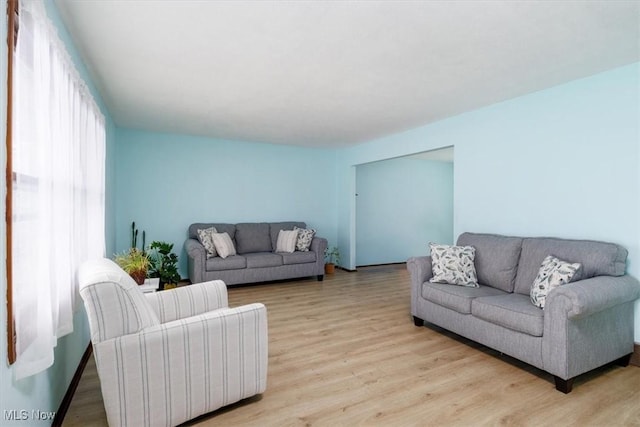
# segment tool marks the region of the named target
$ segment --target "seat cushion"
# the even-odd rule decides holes
[[[483,285],[486,285],[500,289],[506,292],[513,292],[523,238],[517,237],[511,237],[489,234],[463,233],[458,238],[457,245],[464,246],[471,246],[475,248],[475,265],[478,282]]]
[[[473,316],[506,328],[533,336],[539,337],[543,335],[544,323],[544,311],[532,304],[528,296],[519,294],[512,293],[503,295],[481,297],[473,300],[471,306],[471,313]]]
[[[278,254],[282,256],[283,264],[288,265],[292,264],[315,263],[317,259],[316,257],[316,253],[311,251],[303,252],[297,251],[292,253],[284,253]]]
[[[463,314],[471,314],[471,302],[478,297],[502,295],[506,293],[505,292],[495,288],[487,286],[481,286],[477,288],[473,287],[467,287],[445,284],[425,282],[422,289],[422,296],[427,300]]]
[[[246,260],[244,256],[236,255],[231,255],[226,258],[216,257],[206,260],[206,271],[218,271],[227,270],[242,269],[246,268],[247,264]]]
[[[250,253],[243,255],[246,259],[247,264],[247,268],[255,268],[272,267],[284,265],[283,264],[282,256],[279,254],[268,252],[260,252],[258,253]]]
[[[235,241],[238,254],[243,254],[259,252],[271,252],[273,249],[270,234],[270,228],[268,223],[238,223],[236,227]]]
[[[617,244],[602,242],[582,240],[571,240],[552,238],[524,238],[522,246],[522,251],[519,263],[515,286],[515,292],[528,295],[542,263],[547,256],[551,255],[570,263],[580,263],[581,267],[573,278],[573,282],[601,275],[620,276],[624,274],[626,264],[627,250]]]

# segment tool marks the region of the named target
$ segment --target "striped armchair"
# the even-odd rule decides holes
[[[173,426],[243,399],[265,391],[267,371],[267,318],[265,305],[257,303],[228,309],[227,290],[223,281],[206,282],[150,294],[143,294],[133,280],[111,260],[102,259],[85,263],[79,270],[80,293],[87,312],[93,348],[109,426]]]

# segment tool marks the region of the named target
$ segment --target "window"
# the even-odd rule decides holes
[[[17,379],[40,372],[53,364],[53,349],[58,338],[73,331],[73,317],[77,293],[76,270],[85,259],[104,256],[104,205],[105,131],[104,118],[74,66],[48,17],[42,0],[19,2],[17,39],[12,60],[11,100],[10,146],[10,169],[7,174],[11,181],[8,211],[9,253],[11,266],[8,270],[11,296],[10,302],[15,341],[15,357],[14,372]]]

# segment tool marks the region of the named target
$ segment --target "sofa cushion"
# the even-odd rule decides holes
[[[571,263],[580,263],[581,267],[572,280],[573,282],[603,275],[612,276],[620,276],[624,274],[626,264],[627,250],[617,244],[602,242],[582,240],[572,240],[553,238],[524,238],[522,246],[522,251],[516,277],[515,292],[522,294],[529,295],[531,286],[537,275],[543,261],[549,254]]]
[[[281,253],[293,253],[296,249],[296,245],[298,237],[298,230],[280,230],[278,236],[276,247],[274,252]]]
[[[197,229],[198,239],[205,249],[207,254],[207,258],[215,257],[217,254],[213,240],[212,234],[217,232],[216,227],[210,227],[206,229]]]
[[[432,267],[433,277],[429,280],[434,283],[445,283],[449,284],[473,287],[478,287],[477,279],[474,264],[475,252],[475,248],[468,246],[454,246],[429,243],[432,262]]]
[[[481,286],[477,288],[473,287],[453,286],[454,285],[425,282],[422,287],[422,295],[425,299],[442,306],[456,311],[463,314],[471,314],[471,303],[475,298],[489,296],[503,295],[506,293],[498,289],[486,286]]]
[[[269,223],[270,233],[272,248],[276,248],[278,235],[280,230],[292,230],[296,227],[301,228],[306,228],[306,224],[303,222],[288,221],[284,222],[279,222]]]
[[[316,229],[310,229],[300,228],[294,225],[294,230],[298,230],[298,236],[296,244],[296,250],[304,252],[309,251],[313,238],[316,232]]]
[[[212,233],[211,236],[217,253],[219,257],[223,258],[227,258],[229,256],[236,255],[237,251],[228,233],[224,232],[225,233]]]
[[[259,268],[280,266],[283,265],[282,255],[269,252],[259,252],[257,253],[249,253],[244,255],[245,259],[246,257],[247,268]]]
[[[476,249],[475,260],[475,265],[478,281],[481,284],[494,287],[507,292],[513,292],[523,238],[489,234],[463,233],[458,239],[457,244],[463,246],[471,246]]]
[[[258,252],[271,252],[273,248],[270,237],[270,228],[268,223],[240,223],[236,225],[236,234],[235,236],[236,246],[238,254],[242,254]]]
[[[533,283],[530,289],[530,299],[533,305],[540,308],[545,308],[546,298],[550,291],[560,286],[571,282],[574,277],[581,266],[581,263],[568,263],[550,255],[545,258]]]
[[[528,296],[514,293],[504,294],[504,295],[480,297],[473,300],[471,306],[471,314],[476,317],[503,327],[537,337],[543,336],[544,324],[544,312],[531,304]]]
[[[218,271],[227,270],[242,269],[246,268],[247,264],[246,260],[244,256],[237,255],[233,255],[226,258],[217,257],[208,259],[206,262],[206,271]]]
[[[188,238],[199,240],[198,239],[197,229],[206,229],[212,227],[216,228],[217,232],[220,233],[226,232],[232,240],[234,240],[236,231],[235,224],[221,223],[194,223],[189,226],[188,231]]]
[[[311,263],[315,263],[317,259],[316,257],[316,253],[311,251],[301,252],[302,251],[297,251],[292,253],[284,253],[280,254],[283,260],[283,264],[287,265],[296,264]]]

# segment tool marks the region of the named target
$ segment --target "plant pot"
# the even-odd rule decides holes
[[[134,280],[138,285],[143,285],[146,279],[147,271],[145,270],[135,270],[137,271],[133,271],[129,272],[129,274]]]
[[[335,265],[332,263],[328,263],[326,264],[325,265],[325,274],[334,274],[335,270]]]

